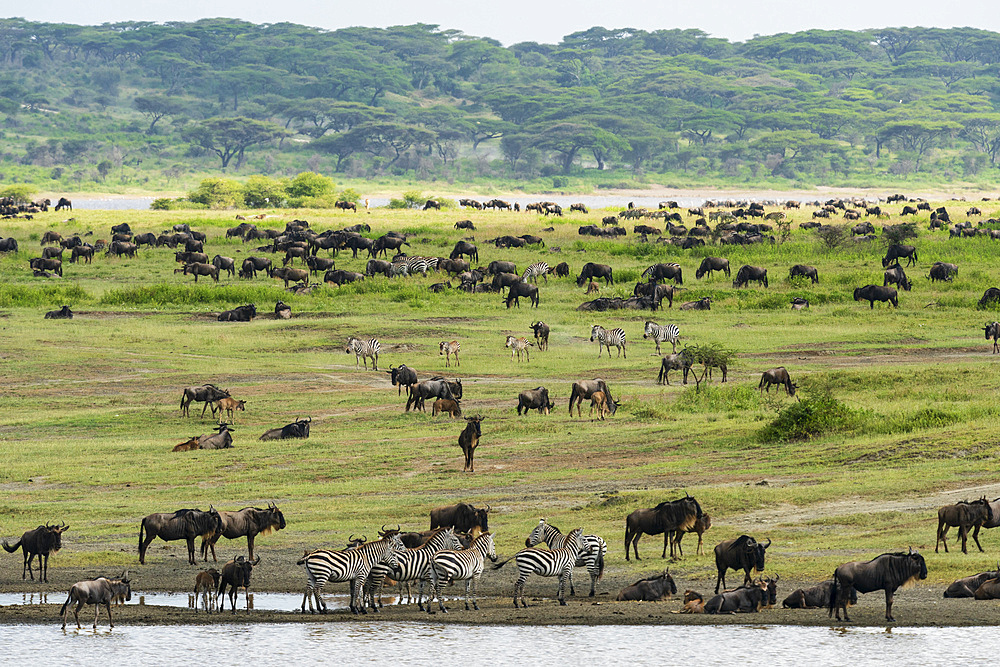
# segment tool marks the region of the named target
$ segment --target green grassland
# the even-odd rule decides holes
[[[206,252],[242,258],[254,253],[250,245],[225,237],[233,212],[75,211],[1,223],[0,235],[18,238],[21,252],[0,257],[0,534],[10,537],[47,520],[73,524],[59,562],[77,565],[135,564],[135,536],[144,514],[193,506],[232,509],[276,500],[289,527],[266,542],[308,548],[341,544],[349,533],[373,533],[383,522],[424,529],[429,508],[461,500],[491,504],[499,551],[512,552],[541,515],[567,530],[579,524],[607,539],[610,567],[643,570],[622,560],[623,518],[632,511],[690,491],[714,519],[706,545],[747,532],[774,540],[772,566],[785,577],[821,578],[838,563],[910,546],[933,549],[936,506],[958,499],[943,492],[966,489],[962,496],[997,495],[998,416],[994,359],[981,327],[997,313],[975,307],[986,288],[1000,285],[1000,245],[986,238],[950,239],[918,218],[920,265],[907,270],[915,288],[899,294],[900,309],[852,301],[852,288],[883,280],[878,241],[828,251],[811,232],[797,227],[810,213],[792,213],[793,231],[785,244],[681,250],[627,238],[607,242],[577,235],[577,225],[598,222],[604,211],[552,219],[513,213],[378,211],[370,215],[308,210],[275,213],[259,225],[279,227],[298,217],[319,231],[367,221],[373,237],[392,229],[409,234],[410,254],[447,256],[455,241],[471,233],[452,228],[457,219],[472,218],[482,266],[493,260],[568,262],[574,277],[540,281],[541,307],[506,309],[500,295],[428,290],[442,275],[319,287],[306,296],[286,293],[277,279],[198,281],[176,273],[172,249],[142,249],[137,260],[97,256],[92,265],[66,263],[64,279],[35,278],[26,267],[46,229],[109,238],[111,225],[128,221],[135,232],[160,231],[183,221],[209,235]],[[380,369],[406,362],[424,379],[437,373],[464,379],[463,411],[486,417],[474,474],[463,473],[457,437],[465,421],[403,411],[404,402],[383,372],[357,370],[343,347],[349,335],[378,336],[383,346]],[[577,312],[586,297],[573,279],[587,260],[613,265],[616,285],[602,286],[600,296],[629,296],[642,271],[653,262],[679,261],[685,274],[681,302],[711,296],[712,310]],[[655,385],[659,359],[642,334],[645,319],[679,325],[683,344],[718,343],[736,352],[727,383],[700,387]],[[850,410],[838,428],[805,441],[765,442],[758,433],[795,399],[756,391],[761,371],[779,365],[787,367],[805,399],[831,395]],[[172,445],[212,429],[209,416],[180,417],[181,388],[211,381],[248,401],[247,413],[238,413],[233,450],[171,453]],[[605,422],[569,417],[565,409],[572,381],[604,377],[623,407]],[[721,273],[697,282],[695,267],[708,254],[769,269],[770,288],[736,290]],[[982,539],[988,554],[929,554],[932,581],[949,580],[994,562],[997,537],[988,530]],[[530,336],[529,324],[540,318],[551,326],[551,347],[518,364],[502,346],[507,333]],[[628,358],[600,356],[589,338],[591,324],[626,329]],[[515,414],[518,391],[546,385],[559,407],[550,416]],[[260,432],[306,415],[313,418],[309,440],[258,442]],[[503,233],[544,235],[546,248],[497,250],[483,240]],[[252,301],[263,315],[251,323],[219,323],[214,314]],[[681,570],[693,578],[708,577],[712,558],[695,557],[692,538]],[[953,283],[932,283],[925,277],[933,260],[959,264]],[[461,367],[447,369],[436,344],[443,339],[461,341]],[[788,281],[788,268],[799,262],[819,268],[819,285]],[[43,312],[67,304],[78,314],[72,321],[43,320]],[[269,314],[279,297],[294,309],[291,321],[273,320]],[[365,259],[339,254],[336,267],[364,271]],[[639,545],[646,557],[658,556],[660,539],[645,537]],[[792,296],[808,297],[811,309],[790,311]],[[985,204],[984,219],[1000,206]]]

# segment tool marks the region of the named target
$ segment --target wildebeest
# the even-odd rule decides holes
[[[139,535],[139,564],[144,564],[145,555],[148,545],[157,537],[165,541],[184,539],[187,543],[190,564],[196,564],[194,545],[195,538],[200,536],[204,539],[210,539],[221,528],[221,517],[213,506],[207,512],[196,509],[182,509],[172,513],[156,513],[148,515],[142,520]]]
[[[762,394],[766,389],[769,393],[770,386],[775,385],[779,385],[784,386],[789,396],[795,396],[797,385],[791,382],[790,377],[787,371],[784,367],[778,367],[765,371],[762,375],[759,385],[759,389]]]
[[[928,277],[932,282],[937,281],[946,281],[951,282],[954,275],[957,275],[958,271],[958,266],[952,263],[939,262],[935,262],[932,266]]]
[[[219,583],[222,574],[213,568],[210,569],[199,572],[196,578],[194,591],[196,612],[198,607],[197,600],[200,593],[204,607],[207,614],[215,605],[215,590]]]
[[[696,279],[700,279],[707,275],[710,277],[713,271],[723,271],[727,277],[731,275],[729,260],[725,258],[713,257],[705,257],[702,261],[695,274]]]
[[[762,606],[766,606],[768,599],[767,582],[759,581],[744,585],[734,590],[718,593],[704,604],[704,613],[708,614],[731,613],[757,613]]]
[[[49,311],[44,315],[44,319],[72,319],[74,315],[69,306],[65,305],[58,310]]]
[[[537,308],[539,301],[539,287],[525,282],[516,282],[510,285],[506,299],[506,307],[509,309],[512,303],[519,307],[519,297],[525,297],[529,298],[533,307]]]
[[[814,285],[819,282],[817,269],[815,267],[798,264],[792,266],[790,270],[789,278],[793,279],[797,277],[802,277],[810,279]]]
[[[235,411],[245,411],[246,401],[229,398],[224,398],[211,404],[213,418],[218,410],[220,414],[220,418],[223,411],[225,411],[227,417],[235,422]]]
[[[210,403],[213,403],[223,398],[231,397],[228,390],[222,390],[212,384],[206,384],[199,387],[188,387],[183,390],[180,407],[182,416],[189,416],[189,407],[192,402],[204,402],[202,418]]]
[[[995,321],[991,323],[986,321],[984,329],[986,341],[987,340],[993,339],[993,354],[1000,352],[1000,346],[998,346],[998,338],[1000,338],[1000,322]]]
[[[247,507],[237,511],[216,511],[220,519],[219,527],[210,537],[202,540],[201,551],[205,561],[210,550],[214,561],[217,561],[214,547],[219,538],[235,539],[247,536],[248,552],[249,559],[253,560],[253,552],[254,540],[257,535],[266,536],[275,531],[286,528],[285,518],[277,506],[271,501],[266,509]]]
[[[255,277],[258,271],[263,271],[270,277],[272,269],[272,263],[270,259],[257,257],[248,257],[243,261],[238,277],[247,279]]]
[[[583,267],[580,275],[577,279],[577,285],[582,286],[594,278],[604,278],[607,285],[614,285],[612,268],[610,266],[588,262]]]
[[[809,308],[809,304],[808,300],[802,297],[793,297],[791,301],[791,308],[795,310],[801,310]]]
[[[844,621],[850,621],[847,612],[847,602],[854,590],[862,594],[884,589],[886,602],[885,619],[891,622],[895,621],[892,615],[892,607],[894,594],[897,589],[927,578],[927,567],[922,555],[910,548],[908,553],[899,552],[883,554],[867,562],[858,561],[846,563],[836,568],[833,578],[834,582],[830,598],[829,615],[833,615],[836,609],[836,619],[840,621],[840,610],[844,609]]]
[[[183,271],[183,275],[193,275],[197,284],[199,276],[208,276],[212,278],[214,282],[219,282],[219,268],[213,265],[199,262],[185,264]]]
[[[661,365],[656,383],[670,385],[669,380],[669,371],[674,370],[678,370],[682,372],[683,376],[683,383],[686,384],[688,375],[694,362],[692,354],[686,348],[680,352],[664,356],[661,361]]]
[[[554,267],[554,272],[557,277],[565,277],[569,276],[570,272],[569,265],[565,262],[561,262]]]
[[[268,430],[258,439],[262,441],[295,438],[305,439],[309,437],[310,430],[311,416],[304,419],[297,419],[296,421],[281,427]]]
[[[519,394],[517,411],[518,415],[525,414],[532,409],[537,409],[540,414],[547,414],[556,407],[550,400],[547,388],[540,386],[534,389],[524,391]]]
[[[870,285],[854,289],[853,296],[855,301],[870,300],[870,309],[873,309],[875,301],[887,302],[891,303],[894,307],[898,308],[897,290],[889,287],[868,284]]]
[[[220,312],[217,319],[221,322],[250,322],[256,317],[257,313],[255,304],[247,304],[234,309]]]
[[[895,284],[905,291],[910,291],[912,286],[905,273],[902,267],[898,263],[886,268],[884,272],[884,281],[883,286],[887,286],[891,284]]]
[[[467,503],[460,503],[434,509],[430,513],[430,529],[453,527],[456,532],[468,532],[477,527],[484,532],[488,531],[488,514],[492,508],[488,505],[484,508],[477,508]]]
[[[796,608],[805,609],[828,608],[834,581],[832,579],[806,589],[795,589],[782,603],[782,608]],[[855,605],[857,601],[856,591],[852,591],[852,598],[848,601],[848,605]]]
[[[981,499],[970,502],[963,501],[958,503],[941,507],[938,511],[938,525],[936,535],[935,551],[937,554],[940,543],[944,542],[945,552],[948,553],[948,548],[946,536],[950,527],[957,526],[962,543],[962,552],[967,554],[967,543],[968,533],[970,529],[993,521],[992,507],[984,495]],[[978,539],[978,530],[974,536],[974,540],[981,553],[983,550]]]
[[[486,273],[487,275],[512,274],[518,277],[520,277],[517,270],[516,264],[513,262],[501,260],[494,260],[487,266]]]
[[[719,593],[720,584],[725,589],[725,574],[729,569],[744,570],[745,574],[743,586],[751,581],[751,571],[760,572],[764,570],[765,564],[766,549],[772,544],[769,538],[766,545],[758,543],[753,537],[746,535],[739,536],[741,537],[720,542],[714,549],[717,572],[717,582],[714,593]]]
[[[664,534],[664,548],[660,558],[665,558],[671,535],[675,530],[686,530],[694,525],[695,521],[703,515],[700,505],[693,496],[687,495],[683,498],[673,501],[665,501],[653,508],[636,510],[627,516],[624,541],[626,560],[630,559],[629,546],[634,551],[636,560],[640,559],[636,545],[643,534],[655,535]],[[674,558],[674,549],[671,547],[671,558]]]
[[[755,281],[764,287],[768,287],[767,270],[763,268],[749,265],[744,265],[738,271],[737,276],[733,282],[733,287],[737,288],[745,286],[751,281]]]
[[[72,210],[72,204],[70,200],[62,196],[58,201],[56,205],[54,210],[58,212],[63,209]]]
[[[982,584],[993,579],[1000,578],[1000,563],[994,571],[982,573],[959,579],[950,584],[943,594],[943,598],[974,598],[976,592]]]
[[[432,416],[436,416],[437,414],[442,412],[447,413],[453,418],[457,418],[463,416],[459,402],[457,401],[446,399],[437,399],[432,406]]]
[[[86,264],[91,264],[92,262],[95,251],[94,247],[88,244],[89,245],[82,245],[74,247],[71,252],[70,263],[77,263],[79,258],[83,258]]]
[[[548,348],[548,340],[550,329],[548,325],[541,321],[531,323],[530,327],[534,334],[537,349],[541,351]]]
[[[974,596],[976,600],[989,600],[1000,599],[1000,578],[992,578],[982,583],[975,591]]]
[[[417,383],[411,387],[405,411],[409,411],[411,406],[422,411],[425,410],[425,401],[429,398],[442,398],[454,400],[461,400],[461,380],[450,382],[441,377],[437,377]]]
[[[915,246],[907,245],[893,244],[888,247],[886,255],[882,260],[882,266],[886,267],[891,263],[901,258],[907,258],[907,266],[914,264],[918,261],[917,252]]]
[[[710,297],[704,297],[696,301],[686,302],[678,306],[682,310],[711,310],[711,301]]]
[[[105,606],[109,620],[109,627],[113,628],[113,619],[111,611],[111,603],[114,599],[131,600],[131,589],[127,569],[118,579],[101,578],[77,582],[70,588],[67,599],[60,611],[63,621],[62,628],[65,629],[70,605],[75,602],[74,616],[80,630],[79,613],[85,604],[95,605],[95,615],[94,628],[96,629],[101,604]]]
[[[703,540],[703,535],[712,525],[710,514],[704,513],[695,522],[691,527],[685,530],[679,530],[675,531],[672,541],[676,548],[679,556],[683,557],[681,542],[685,534],[692,532],[698,534],[698,542],[696,548],[696,555],[704,555]]]
[[[474,244],[464,241],[457,241],[450,255],[450,259],[456,259],[462,256],[467,256],[470,260],[479,263],[478,249]]]
[[[683,285],[682,270],[679,264],[673,263],[658,263],[648,267],[641,275],[651,281],[672,280],[678,285]]]
[[[284,285],[287,289],[289,282],[308,282],[310,273],[308,269],[299,269],[288,267],[279,267],[271,269],[271,277],[280,279],[284,281]]]
[[[463,452],[465,459],[465,463],[463,471],[474,472],[474,452],[478,446],[481,435],[481,423],[484,418],[479,416],[465,418],[468,423],[465,428],[459,436],[459,445]]]
[[[289,306],[280,300],[278,300],[275,305],[274,310],[275,319],[290,319],[292,312],[290,306]]]
[[[243,588],[245,592],[245,598],[248,612],[250,611],[249,600],[249,592],[250,580],[253,568],[259,564],[261,558],[247,560],[239,556],[223,565],[218,591],[219,605],[219,613],[224,609],[224,601],[221,599],[228,585],[232,611],[235,615],[235,603],[239,588]]]
[[[616,412],[618,405],[613,398],[605,381],[599,378],[591,380],[583,380],[573,383],[569,403],[569,410],[571,418],[574,401],[576,404],[578,417],[582,417],[582,412],[581,407],[583,400],[590,399],[594,391],[601,391],[605,395],[610,413],[613,416]]]
[[[39,581],[47,583],[47,566],[50,553],[57,551],[61,548],[61,534],[70,528],[64,522],[59,525],[40,525],[36,528],[23,533],[21,538],[13,545],[9,545],[7,539],[2,542],[3,549],[9,553],[15,552],[19,547],[22,551],[23,560],[22,581],[28,574],[34,580],[31,564],[37,554],[39,559],[38,564]]]
[[[986,290],[983,296],[978,303],[979,308],[983,308],[991,303],[1000,303],[1000,288],[992,287]]]
[[[662,301],[665,297],[668,301],[668,307],[672,307],[672,304],[675,293],[675,286],[662,284],[651,281],[644,283],[637,283],[633,291],[634,297],[648,297],[654,304],[654,311],[656,307],[662,308]]]
[[[29,268],[36,270],[52,271],[61,276],[63,275],[62,260],[55,258],[33,258],[29,260]]]
[[[231,433],[232,429],[231,424],[220,422],[218,426],[214,429],[216,433],[204,434],[199,437],[198,442],[200,449],[226,449],[232,447],[233,439]]]
[[[661,574],[640,580],[622,589],[615,600],[620,601],[648,601],[653,602],[665,600],[677,593],[677,587],[668,570]]]
[[[0,252],[18,252],[18,244],[16,240],[12,237],[8,238],[0,238]]]
[[[391,367],[386,373],[390,375],[393,386],[398,386],[398,395],[401,395],[401,391],[404,386],[406,387],[409,395],[412,385],[417,384],[417,376],[415,371],[403,364],[397,367]]]

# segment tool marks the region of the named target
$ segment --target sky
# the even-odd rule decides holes
[[[363,0],[359,2],[296,0],[47,0],[31,3],[0,0],[0,17],[20,17],[36,21],[88,24],[129,20],[158,21],[190,21],[210,17],[240,18],[257,23],[289,22],[330,29],[352,26],[380,27],[417,23],[436,24],[474,36],[492,37],[507,45],[524,41],[558,43],[564,35],[591,27],[655,29],[698,28],[714,36],[741,42],[754,36],[813,29],[856,29],[908,26],[941,27],[971,26],[1000,32],[1000,14],[994,0],[684,0],[508,0],[501,2],[478,0]]]

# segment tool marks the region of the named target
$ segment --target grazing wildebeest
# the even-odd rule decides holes
[[[751,584],[746,584],[734,590],[718,593],[704,604],[704,613],[708,614],[731,613],[757,613],[762,606],[766,606],[768,598],[767,582],[759,581]]]
[[[696,279],[700,279],[707,275],[710,277],[713,271],[723,271],[727,277],[731,275],[729,260],[725,258],[713,257],[705,257],[702,261],[695,275]]]
[[[912,286],[905,273],[902,267],[898,263],[886,268],[884,272],[884,281],[883,286],[894,284],[906,291],[910,291]]]
[[[696,555],[704,555],[703,540],[703,535],[712,525],[710,514],[704,513],[695,522],[691,528],[684,530],[679,530],[675,531],[672,541],[676,547],[678,555],[683,558],[681,543],[684,535],[691,532],[697,533],[698,537],[698,543],[696,547]]]
[[[531,324],[530,327],[534,333],[536,345],[537,349],[541,351],[548,348],[548,340],[550,329],[546,323],[539,321]]]
[[[763,268],[749,265],[744,265],[739,270],[736,278],[733,282],[733,288],[739,288],[745,286],[751,281],[755,281],[764,287],[768,287],[767,270]]]
[[[804,609],[829,608],[834,581],[831,579],[807,589],[796,589],[782,603],[783,608],[795,608]],[[848,601],[848,605],[855,605],[857,601],[857,591],[852,591],[852,598]]]
[[[443,398],[453,400],[459,400],[462,396],[461,392],[462,386],[461,379],[451,382],[439,377],[434,377],[411,386],[405,411],[409,411],[411,406],[422,411],[425,411],[425,401],[429,398]]]
[[[622,589],[616,599],[618,601],[647,601],[654,602],[668,599],[677,592],[677,587],[668,570],[657,576],[648,577]]]
[[[582,411],[581,407],[583,400],[590,399],[594,391],[601,391],[605,395],[610,413],[613,416],[616,412],[618,405],[614,400],[606,383],[603,379],[597,378],[591,380],[585,380],[573,383],[569,403],[570,416],[572,416],[573,403],[576,402],[578,417],[582,417]]]
[[[196,602],[195,606],[196,612],[198,607],[197,602],[197,597],[201,594],[204,608],[207,614],[215,605],[215,590],[218,586],[222,574],[213,568],[210,569],[199,572],[196,578],[194,593]]]
[[[557,277],[565,277],[569,276],[570,272],[569,265],[565,262],[561,262],[554,267],[554,272]]]
[[[855,301],[870,300],[870,309],[873,309],[875,301],[886,302],[891,303],[894,307],[898,308],[897,290],[891,287],[870,285],[854,289],[853,296]]]
[[[951,526],[957,526],[959,530],[959,535],[962,540],[962,552],[967,554],[967,541],[969,530],[974,527],[993,521],[992,507],[985,496],[978,500],[970,502],[963,501],[955,504],[941,507],[938,511],[938,524],[936,536],[935,552],[938,553],[939,545],[943,541],[946,553],[948,553],[948,547],[946,539],[947,532]],[[978,531],[974,536],[974,540],[981,553],[983,550],[978,540]]]
[[[459,437],[459,445],[463,452],[465,459],[465,463],[463,471],[474,472],[474,452],[478,446],[481,435],[481,422],[484,418],[480,416],[466,417],[467,425]]]
[[[63,209],[72,210],[72,204],[70,200],[62,196],[58,201],[56,205],[54,210],[58,212]]]
[[[844,609],[844,621],[850,621],[847,612],[847,602],[854,590],[862,594],[884,589],[886,602],[885,619],[891,622],[895,621],[891,614],[894,594],[897,589],[927,578],[927,567],[922,555],[910,548],[908,553],[899,552],[883,554],[867,562],[856,561],[847,563],[836,568],[833,578],[834,582],[830,598],[829,615],[833,615],[836,609],[836,619],[840,621],[840,610]]]
[[[52,271],[61,276],[63,275],[62,262],[56,258],[33,258],[29,260],[29,268],[35,270]]]
[[[811,266],[798,264],[791,267],[789,276],[790,280],[799,277],[809,278],[814,285],[819,282],[818,277],[818,272],[816,268]]]
[[[62,628],[65,629],[70,605],[75,602],[74,616],[79,630],[81,627],[79,621],[79,613],[85,604],[95,605],[95,615],[94,628],[96,629],[101,604],[105,606],[109,620],[109,627],[114,628],[111,610],[111,603],[115,598],[130,602],[131,598],[130,582],[127,569],[118,579],[111,579],[101,577],[96,579],[77,582],[70,588],[67,600],[61,608],[60,614],[63,618]]]
[[[772,544],[769,538],[766,545],[758,543],[754,538],[747,535],[743,535],[738,538],[722,541],[714,549],[717,572],[717,583],[714,592],[719,593],[720,584],[725,589],[725,573],[730,569],[738,570],[742,569],[745,573],[744,586],[751,581],[750,571],[760,572],[764,570],[765,564],[766,549]]]
[[[477,508],[467,503],[460,503],[434,509],[430,513],[431,529],[454,527],[456,532],[468,532],[477,527],[483,532],[488,531],[488,514],[492,508],[488,505],[484,508]]]
[[[517,412],[520,416],[523,410],[525,415],[532,409],[537,409],[540,414],[547,414],[556,407],[550,400],[547,388],[541,386],[534,389],[524,391],[519,394]]]
[[[398,387],[398,395],[401,395],[401,391],[404,386],[406,387],[409,395],[412,385],[417,384],[417,376],[415,371],[404,364],[397,367],[390,367],[390,370],[385,372],[391,376],[392,385]]]
[[[610,266],[588,262],[583,268],[580,275],[577,279],[577,285],[582,286],[590,281],[594,278],[604,278],[607,285],[614,285],[612,268]]]
[[[38,564],[39,581],[47,583],[47,566],[50,553],[57,551],[61,548],[61,534],[70,528],[63,523],[57,526],[46,524],[23,533],[21,538],[13,545],[9,545],[6,539],[2,543],[3,549],[9,553],[15,552],[19,547],[22,551],[23,559],[22,580],[25,579],[26,573],[34,580],[31,564],[37,554],[39,559]]]
[[[296,438],[304,439],[309,437],[310,431],[311,416],[304,419],[299,419],[282,427],[271,429],[266,432],[258,439],[262,441]]]
[[[928,277],[932,282],[937,281],[946,281],[951,282],[954,275],[957,275],[958,271],[958,266],[952,263],[939,262],[935,262],[932,266]]]
[[[893,244],[888,247],[886,255],[882,260],[882,266],[886,267],[891,263],[901,258],[907,258],[907,266],[914,264],[918,261],[917,252],[915,246],[907,245]]]
[[[456,259],[462,256],[468,256],[469,260],[479,263],[478,249],[474,244],[464,241],[457,241],[450,255],[450,259]]]
[[[253,560],[253,552],[254,540],[257,535],[266,536],[278,530],[284,529],[286,525],[283,515],[276,505],[272,502],[264,509],[253,507],[244,508],[238,511],[217,511],[220,518],[220,525],[214,534],[202,541],[201,550],[202,556],[206,561],[210,549],[214,561],[217,561],[214,547],[219,538],[236,539],[242,537],[247,537],[249,559]]]
[[[656,535],[664,533],[664,548],[660,558],[665,558],[671,535],[676,530],[686,530],[694,525],[695,521],[703,515],[702,510],[695,498],[688,494],[683,498],[673,501],[665,501],[653,508],[636,510],[626,517],[625,540],[625,550],[626,560],[630,560],[629,546],[634,551],[636,560],[640,559],[637,548],[637,544],[642,534]],[[671,547],[671,558],[674,559],[674,549]]]
[[[688,374],[691,370],[694,360],[693,355],[685,348],[680,352],[664,356],[661,361],[661,365],[656,383],[670,385],[669,380],[669,371],[674,370],[678,370],[682,372],[683,376],[683,383],[686,385]]]
[[[765,389],[769,392],[770,386],[775,385],[780,385],[784,386],[789,396],[795,396],[797,385],[791,382],[790,377],[787,371],[783,366],[765,371],[762,376],[759,386],[760,393],[763,393]]]
[[[539,287],[525,282],[516,282],[510,285],[506,299],[506,306],[509,310],[512,304],[519,306],[519,297],[525,297],[529,298],[533,307],[537,308],[539,301]]]
[[[976,592],[982,584],[993,579],[1000,578],[1000,562],[994,571],[986,572],[959,579],[950,584],[943,594],[943,598],[974,598]]]
[[[192,402],[204,402],[202,418],[210,403],[213,403],[221,399],[230,397],[229,390],[222,390],[211,384],[206,384],[199,387],[188,387],[183,390],[180,407],[182,416],[189,416],[189,407]]]
[[[144,564],[145,555],[148,545],[157,537],[165,541],[184,539],[187,543],[190,564],[196,564],[194,542],[197,536],[208,540],[221,528],[221,517],[212,506],[209,511],[205,512],[198,509],[182,509],[172,513],[156,513],[148,515],[142,520],[139,535],[139,556],[140,564]]]
[[[46,312],[44,319],[73,319],[73,314],[69,306],[64,305],[58,310]]]
[[[239,588],[244,588],[248,614],[249,610],[249,592],[250,580],[253,568],[259,564],[261,558],[247,560],[240,556],[224,564],[218,590],[219,605],[218,609],[220,613],[224,608],[222,597],[226,590],[228,584],[232,611],[235,615],[235,603]]]
[[[992,287],[986,290],[983,296],[978,303],[979,307],[982,308],[991,303],[1000,303],[1000,288]]]

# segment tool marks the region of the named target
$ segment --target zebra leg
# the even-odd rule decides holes
[[[473,608],[478,611],[480,609],[477,604],[478,582],[479,577],[475,575],[470,581],[470,587],[472,591],[472,596]]]
[[[472,585],[473,579],[471,578],[466,581],[465,600],[465,608],[468,612],[470,609],[469,603],[472,596]],[[475,608],[478,609],[478,607]]]
[[[568,573],[568,577],[570,589],[570,595],[575,597],[575,592],[573,582],[573,572],[572,566]]]
[[[564,595],[566,579],[572,575],[567,573],[567,570],[564,570],[559,576],[559,581],[558,592],[557,596],[560,606],[566,606],[566,603]]]

